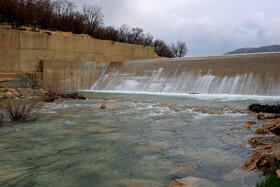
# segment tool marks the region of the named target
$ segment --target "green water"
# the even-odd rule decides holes
[[[0,184],[4,186],[14,185],[21,186],[163,186],[171,182],[175,179],[191,176],[202,178],[217,186],[254,186],[259,178],[259,174],[241,177],[229,180],[225,176],[248,159],[253,150],[247,145],[247,137],[253,134],[254,128],[250,131],[239,126],[245,122],[256,119],[255,114],[243,113],[230,113],[226,111],[232,107],[244,109],[250,104],[257,101],[245,99],[208,99],[188,97],[124,94],[93,93],[83,93],[90,99],[86,100],[58,100],[55,107],[43,107],[40,111],[40,117],[37,121],[19,124],[15,123],[0,128]],[[100,105],[105,103],[116,103],[116,108],[111,109],[101,109]],[[192,112],[193,107],[203,108],[205,112]],[[275,101],[263,99],[260,103],[272,103]]]

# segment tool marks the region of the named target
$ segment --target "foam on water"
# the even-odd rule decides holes
[[[128,91],[124,91],[106,90],[83,90],[84,92],[103,93],[109,93],[128,94],[147,95],[155,95],[164,96],[179,97],[183,97],[201,100],[211,100],[228,101],[232,101],[239,100],[237,101],[248,100],[265,101],[269,101],[280,102],[280,96],[272,96],[252,95],[247,95],[227,94],[200,94],[180,93],[176,93],[156,92],[146,92]]]

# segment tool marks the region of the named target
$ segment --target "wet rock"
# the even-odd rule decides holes
[[[263,146],[263,147],[253,153],[250,157],[240,168],[249,171],[261,171],[265,172],[265,173],[274,171],[279,168],[280,154],[280,147],[272,146]]]
[[[257,128],[259,129],[256,129],[255,133],[260,134],[267,134],[271,133],[267,130],[262,128]]]
[[[58,112],[54,111],[48,111],[45,113],[50,114],[54,114]]]
[[[270,145],[279,146],[280,148],[280,137],[278,136],[259,136],[255,137],[248,139],[248,143],[253,147],[258,147],[266,145]]]
[[[58,104],[40,104],[40,106],[45,107],[60,107],[60,105]]]
[[[105,109],[114,109],[118,107],[117,104],[112,103],[108,103],[106,104],[102,104],[100,108]]]
[[[122,179],[124,180],[120,180],[114,181],[107,185],[105,186],[114,186],[131,187],[160,187],[163,185],[160,182],[151,180],[139,179]]]
[[[200,112],[205,113],[205,110],[203,108],[199,108],[195,107],[193,108],[193,112]]]
[[[170,184],[169,184],[164,187],[213,187],[218,186],[212,183],[212,182],[202,178],[192,177],[186,177],[184,178],[175,180],[175,181]]]
[[[279,118],[280,116],[280,114],[269,114],[271,115],[267,114],[266,116],[263,112],[261,112],[257,114],[257,119],[262,120],[266,119],[270,119]]]
[[[255,121],[248,121],[248,122],[240,126],[250,129],[254,123],[255,124],[257,123]]]
[[[280,118],[276,119],[264,124],[263,127],[276,134],[276,135],[280,135]]]
[[[58,97],[63,98],[79,99],[81,99],[85,100],[87,98],[85,97],[84,96],[77,93],[70,93],[68,94],[59,94]]]
[[[263,105],[257,104],[253,104],[249,106],[248,109],[254,112],[260,113],[258,112],[271,113],[280,113],[280,105]]]

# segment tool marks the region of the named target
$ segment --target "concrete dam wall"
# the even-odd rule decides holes
[[[0,29],[0,85],[6,86],[9,85],[8,81],[24,76],[31,77],[35,77],[43,79],[54,78],[58,80],[62,87],[66,90],[89,89],[92,85],[100,76],[103,72],[110,64],[110,62],[144,59],[150,59],[157,58],[153,47],[121,43],[117,42],[93,39],[86,35],[74,35],[70,33],[45,31],[35,32],[7,29]]]
[[[269,53],[265,54],[231,55],[222,56],[202,57],[195,57],[172,59],[166,59],[144,60],[120,62],[111,64],[105,72],[92,87],[92,90],[132,91],[139,92],[154,92],[177,93],[190,93],[213,94],[229,94],[252,95],[261,95],[280,96],[280,53]]]

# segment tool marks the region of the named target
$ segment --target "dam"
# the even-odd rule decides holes
[[[163,59],[141,60],[112,63],[108,68],[91,88],[90,90],[101,91],[144,92],[173,93],[181,93],[220,94],[256,95],[276,96],[280,95],[280,53],[265,53],[262,54],[228,55],[221,56],[199,57],[193,57],[169,59]]]

